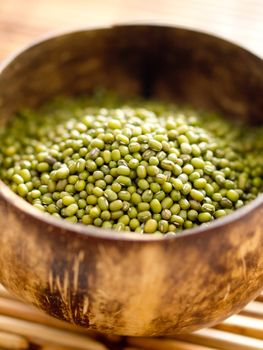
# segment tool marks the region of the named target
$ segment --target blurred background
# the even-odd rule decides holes
[[[240,44],[262,57],[263,57],[263,0],[144,0],[24,0],[0,0],[0,60],[13,51],[28,43],[32,40],[51,31],[71,28],[128,22],[133,23],[149,22],[170,24],[193,28],[216,34]]]

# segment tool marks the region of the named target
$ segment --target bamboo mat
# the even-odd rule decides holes
[[[46,315],[42,312],[32,307],[25,304],[7,292],[4,288],[0,286],[0,350],[6,349],[19,350],[25,349],[36,350],[138,350],[253,350],[263,350],[263,295],[259,296],[256,300],[247,305],[242,312],[238,315],[233,316],[213,328],[203,329],[194,333],[186,335],[181,335],[174,338],[138,338],[100,335],[94,332],[82,329],[57,320]]]

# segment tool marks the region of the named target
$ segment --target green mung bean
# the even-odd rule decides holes
[[[158,101],[145,101],[139,100],[123,101],[120,97],[110,93],[101,93],[88,98],[58,99],[50,102],[36,111],[22,109],[0,133],[0,178],[14,191],[38,209],[57,217],[61,217],[71,222],[117,230],[160,235],[170,235],[220,218],[245,205],[263,191],[263,128],[249,128],[224,119],[218,115],[186,109]]]

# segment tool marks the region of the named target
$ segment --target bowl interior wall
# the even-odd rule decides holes
[[[35,107],[56,95],[63,95],[88,94],[98,87],[114,90],[125,96],[141,95],[145,97],[151,97],[174,101],[180,104],[217,111],[231,117],[240,118],[255,124],[263,121],[263,87],[262,60],[243,49],[225,41],[211,36],[186,30],[166,27],[146,26],[124,26],[70,33],[41,42],[20,54],[0,73],[0,90],[1,124],[5,123],[15,111],[22,107]]]

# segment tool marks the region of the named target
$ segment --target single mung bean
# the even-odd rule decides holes
[[[144,232],[149,233],[154,233],[157,229],[158,225],[157,221],[156,221],[153,219],[149,219],[149,220],[145,222],[144,228]]]
[[[143,212],[139,212],[137,216],[137,217],[139,221],[144,223],[145,222],[149,219],[151,218],[151,212],[149,211],[141,211]]]
[[[64,195],[66,196],[63,196],[62,201],[63,205],[68,206],[76,202],[73,196],[68,195]]]
[[[169,220],[171,218],[172,214],[170,210],[168,209],[163,209],[161,213],[162,218],[166,220]]]
[[[132,182],[131,184],[131,179],[129,177],[121,175],[119,175],[116,180],[120,185],[127,186],[125,187],[131,186]]]
[[[65,208],[64,209],[65,216],[68,217],[74,216],[78,210],[79,209],[77,204],[76,203],[72,203],[74,204],[71,204]]]
[[[202,212],[204,213],[199,213],[198,218],[198,219],[201,223],[205,223],[206,222],[211,221],[212,217],[210,213],[208,212]]]
[[[239,199],[239,195],[237,191],[232,189],[231,189],[227,191],[226,196],[227,198],[233,202],[235,202]]]
[[[201,191],[194,189],[193,188],[190,192],[190,196],[195,200],[201,202],[204,198],[204,196]]]
[[[137,207],[137,209],[139,212],[144,211],[148,211],[150,208],[150,204],[146,202],[140,202]]]
[[[164,233],[168,232],[169,228],[169,223],[165,220],[160,220],[158,223],[158,228],[160,232]]]

